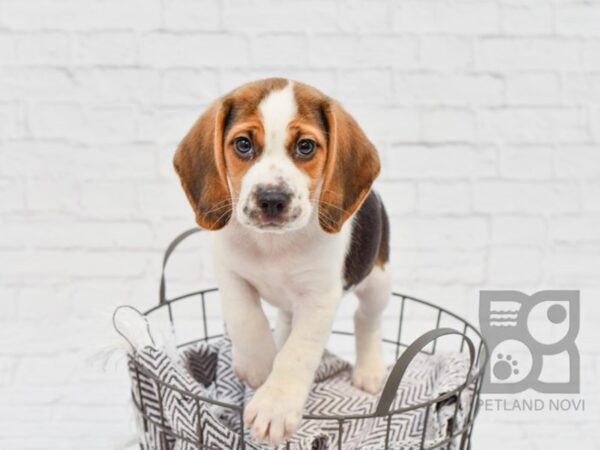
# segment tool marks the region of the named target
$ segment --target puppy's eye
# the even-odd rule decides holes
[[[250,158],[253,153],[253,145],[249,138],[243,137],[237,137],[234,142],[234,146],[235,150],[239,156],[245,159]]]
[[[302,159],[310,158],[313,154],[316,148],[316,142],[310,139],[300,139],[296,145],[296,155]]]

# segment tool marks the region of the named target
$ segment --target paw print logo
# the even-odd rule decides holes
[[[534,359],[528,347],[518,340],[512,339],[507,339],[498,343],[492,352],[490,381],[497,385],[513,385],[523,381],[531,371],[533,367]]]
[[[497,360],[493,367],[493,371],[494,375],[497,379],[503,380],[507,380],[513,375],[519,375],[518,362],[517,360],[513,359],[512,355],[509,354],[505,356],[501,353],[497,354]]]
[[[483,387],[485,393],[516,393],[531,389],[544,393],[579,393],[579,354],[575,342],[579,327],[579,291],[541,291],[530,296],[517,291],[480,291],[480,327],[491,351],[491,369],[487,372]],[[562,364],[559,379],[555,376],[557,367]]]

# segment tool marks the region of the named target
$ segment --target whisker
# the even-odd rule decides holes
[[[215,222],[218,223],[220,223],[221,219],[227,215],[228,214],[232,212],[232,209],[228,210],[230,211],[226,211],[220,216],[218,218]]]
[[[330,189],[323,189],[322,188],[321,193],[325,192],[327,193],[331,193],[337,196],[340,196],[340,193],[336,191],[334,191]]]
[[[323,201],[319,200],[318,203],[319,205],[323,205],[329,207],[330,207],[343,213],[348,213],[348,211],[347,210],[327,201]]]
[[[211,214],[220,211],[224,209],[231,208],[231,205],[227,204],[217,207],[209,209],[211,210],[209,210],[202,213],[206,215]]]
[[[224,208],[232,208],[233,203],[237,202],[238,198],[233,198],[229,199],[226,199],[216,203],[212,208],[205,212],[203,213],[206,214],[210,214],[221,210]]]
[[[332,226],[336,224],[336,221],[328,214],[319,212],[319,216],[318,214],[319,219],[325,221],[328,225]]]

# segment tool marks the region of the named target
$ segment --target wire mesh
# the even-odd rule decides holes
[[[390,310],[397,309],[393,326],[384,329],[382,341],[394,364],[376,408],[372,412],[343,415],[322,415],[306,412],[302,420],[332,423],[327,427],[337,450],[343,450],[343,437],[346,430],[354,427],[353,421],[378,420],[385,424],[384,445],[380,450],[406,450],[402,442],[394,441],[391,431],[394,420],[401,421],[408,415],[423,412],[424,419],[420,427],[419,450],[470,450],[474,422],[477,415],[481,384],[489,357],[487,345],[479,330],[459,315],[422,299],[393,292]],[[141,450],[173,450],[177,439],[192,450],[246,450],[246,435],[243,424],[243,407],[191,392],[167,379],[161,379],[141,364],[134,349],[128,359],[132,385],[131,394],[144,437],[140,445]],[[192,229],[181,234],[170,244],[164,256],[159,293],[159,304],[140,314],[145,318],[149,331],[151,322],[165,316],[176,340],[176,348],[182,352],[201,342],[209,343],[225,336],[219,313],[214,313],[211,308],[218,303],[216,287],[187,293],[168,299],[166,295],[165,267],[173,250],[185,239],[200,230]],[[472,362],[463,385],[423,402],[392,409],[392,401],[405,370],[412,361],[410,354],[434,355],[442,351],[464,352],[466,346]],[[202,417],[202,405],[211,405],[228,411],[238,417],[237,444],[235,448],[211,445],[205,442]],[[186,435],[175,432],[166,425],[164,402],[169,393],[175,393],[195,405],[197,428]],[[429,445],[427,441],[429,418],[435,408],[444,402],[454,402],[454,411],[443,438]],[[454,333],[458,345],[441,349],[437,339]],[[465,392],[470,393],[470,399],[462,423],[457,420],[462,403],[460,399]],[[333,329],[332,336],[351,339],[354,335],[352,329]],[[415,324],[422,324],[428,332],[416,339],[408,336],[416,330],[410,328]],[[404,366],[395,384],[391,382],[395,369]],[[290,440],[280,448],[297,450]],[[147,407],[150,402],[158,403],[158,413]],[[449,319],[455,324],[450,328],[441,326]],[[183,305],[185,313],[179,319],[177,312]],[[186,322],[191,322],[193,333],[185,329]],[[218,329],[211,325],[218,322]]]
[[[481,379],[487,362],[487,348],[484,339],[476,328],[458,315],[424,300],[398,293],[392,293],[392,300],[400,303],[397,319],[398,323],[393,336],[383,336],[384,346],[391,347],[394,356],[402,356],[403,350],[413,343],[402,338],[405,326],[407,305],[437,310],[431,327],[438,330],[442,320],[446,315],[463,324],[455,350],[459,352],[464,351],[469,331],[476,339],[475,366],[464,384],[451,391],[422,403],[389,411],[383,414],[376,411],[343,416],[321,415],[306,413],[302,420],[335,421],[338,435],[332,440],[337,443],[335,448],[342,450],[344,425],[357,420],[384,418],[386,424],[385,443],[383,449],[402,448],[392,446],[400,442],[392,442],[390,432],[392,421],[404,414],[421,409],[425,417],[421,431],[420,450],[432,450],[438,448],[449,450],[466,450],[470,448],[470,441],[474,422],[477,414],[476,406],[479,400]],[[132,353],[129,357],[129,363],[132,370],[132,393],[135,407],[143,425],[144,432],[148,433],[149,423],[160,430],[161,448],[168,449],[172,448],[169,440],[179,439],[199,450],[225,450],[204,443],[202,437],[201,420],[198,420],[197,436],[193,439],[175,433],[165,425],[163,401],[163,393],[169,390],[193,399],[199,412],[201,403],[214,405],[230,410],[239,416],[242,425],[243,408],[239,405],[224,402],[192,393],[159,378],[145,369]],[[184,302],[196,302],[202,323],[199,336],[177,343],[177,348],[182,351],[200,342],[211,342],[223,337],[224,333],[211,333],[208,316],[209,310],[207,297],[217,293],[216,287],[180,295],[142,313],[149,320],[166,309],[168,319],[173,330],[177,330],[176,306]],[[444,401],[453,398],[460,398],[466,389],[472,392],[465,419],[458,429],[457,417],[460,402],[455,402],[454,413],[445,439],[427,447],[428,419],[432,408]],[[151,417],[144,406],[144,400],[148,390],[142,386],[141,374],[155,384],[155,391],[159,393],[160,417]],[[438,353],[439,347],[436,339],[430,349],[423,348],[420,352],[430,356]],[[241,424],[239,432],[239,450],[245,450],[245,432]],[[347,330],[337,329],[332,331],[333,336],[352,337],[353,333]],[[291,450],[295,448],[288,441],[283,447]],[[151,447],[142,443],[140,448],[150,450]]]

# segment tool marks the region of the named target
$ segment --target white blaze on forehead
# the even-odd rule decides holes
[[[272,187],[286,192],[290,197],[290,202],[286,209],[287,222],[286,229],[298,228],[307,224],[312,215],[312,205],[310,201],[310,178],[296,166],[287,150],[286,145],[289,124],[296,118],[298,106],[295,98],[292,81],[283,88],[269,92],[257,107],[261,118],[264,131],[264,145],[260,155],[243,177],[236,211],[236,215],[242,223],[251,226],[256,225],[261,209],[256,197],[258,190],[265,187]]]
[[[297,113],[297,105],[294,94],[293,85],[292,81],[287,84],[283,89],[270,92],[260,103],[258,108],[262,118],[265,135],[263,155],[285,152],[285,143],[287,136],[287,129],[289,124],[295,117]]]

